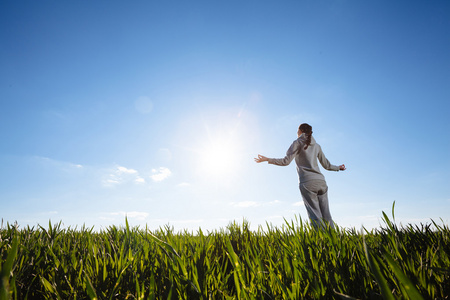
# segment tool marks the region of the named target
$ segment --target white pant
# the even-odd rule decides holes
[[[323,227],[323,223],[327,223],[331,228],[334,228],[334,224],[329,210],[329,206],[327,193],[328,189],[326,182],[323,180],[310,180],[299,185],[302,197],[309,217],[312,222],[312,225],[316,228]]]

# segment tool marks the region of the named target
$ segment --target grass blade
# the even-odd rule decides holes
[[[13,265],[15,259],[17,254],[18,248],[18,236],[17,231],[14,237],[11,249],[7,256],[7,258],[5,262],[1,267],[0,265],[0,300],[7,299],[9,299],[10,295],[10,290],[9,292],[10,287],[9,278],[10,278]]]
[[[384,256],[392,270],[402,286],[403,286],[408,296],[412,299],[422,300],[424,299],[417,289],[411,281],[402,271],[398,264],[397,264],[389,253],[385,253]]]
[[[87,274],[85,276],[86,291],[88,295],[91,300],[97,300],[98,298],[95,289],[92,284]]]
[[[383,276],[379,266],[378,264],[370,252],[367,245],[365,241],[364,242],[364,249],[367,261],[372,272],[380,288],[383,298],[389,300],[395,300],[395,299],[384,276]]]

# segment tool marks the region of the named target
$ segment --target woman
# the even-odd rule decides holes
[[[298,139],[294,141],[287,151],[286,156],[278,159],[270,158],[260,155],[254,160],[258,163],[266,161],[270,164],[285,166],[289,165],[294,158],[297,166],[297,170],[300,182],[299,187],[310,219],[315,228],[322,227],[324,222],[334,229],[334,224],[329,209],[327,192],[328,188],[324,176],[320,171],[317,161],[327,170],[332,171],[342,171],[346,169],[344,164],[338,166],[330,164],[323,152],[319,144],[317,144],[312,136],[312,127],[308,124],[304,123],[299,126],[298,133]]]

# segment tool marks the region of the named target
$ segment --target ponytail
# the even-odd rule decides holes
[[[300,125],[299,128],[304,134],[305,132],[306,140],[306,144],[304,148],[305,151],[311,143],[311,139],[313,131],[312,132],[312,127],[308,124],[304,123]]]

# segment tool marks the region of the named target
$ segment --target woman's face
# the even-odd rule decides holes
[[[298,137],[300,137],[303,132],[299,129],[298,128],[298,133],[297,131]]]

